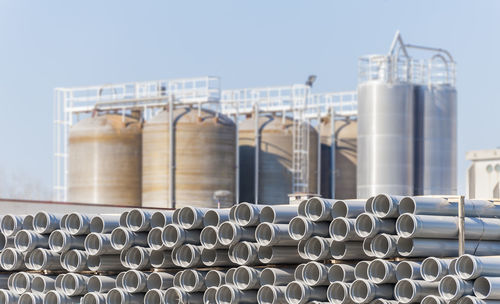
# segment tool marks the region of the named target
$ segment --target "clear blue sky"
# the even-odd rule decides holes
[[[2,115],[0,122],[0,193],[19,193],[25,187],[47,192],[51,188],[52,162],[52,96],[54,87],[207,75],[221,76],[223,88],[233,88],[285,84],[301,82],[311,73],[318,75],[315,91],[355,90],[357,79],[357,58],[363,54],[386,53],[396,29],[400,29],[406,42],[442,47],[450,50],[458,63],[459,125],[458,151],[460,192],[465,190],[465,152],[474,149],[494,148],[500,145],[500,126],[498,119],[500,112],[500,1],[256,1],[50,1],[0,0],[0,100]],[[48,195],[36,193],[35,198]]]

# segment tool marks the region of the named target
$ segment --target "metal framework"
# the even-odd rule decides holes
[[[243,115],[281,112],[283,116],[288,115],[294,119],[293,132],[293,162],[292,167],[294,192],[320,192],[320,175],[318,171],[318,189],[309,189],[309,126],[311,121],[317,121],[318,132],[320,117],[357,116],[357,96],[355,91],[323,93],[312,93],[310,87],[304,84],[296,84],[285,86],[225,90],[221,91],[219,78],[211,76],[204,77],[137,82],[70,88],[55,88],[54,93],[54,147],[53,180],[55,201],[67,201],[68,149],[68,139],[70,126],[82,119],[100,111],[114,112],[126,115],[135,110],[141,110],[143,119],[148,120],[158,111],[164,108],[180,105],[196,105],[200,110],[202,105],[220,112],[234,119],[238,131],[238,122]],[[239,155],[237,138],[236,147],[236,200],[239,200]],[[256,193],[255,202],[258,202],[258,165],[256,165],[255,184]],[[170,171],[174,169],[175,157],[169,160]],[[171,171],[169,182],[173,190],[174,173]],[[256,129],[256,148],[259,144],[258,123]],[[320,144],[318,140],[318,164],[320,164]],[[174,205],[174,194],[171,190],[170,199]],[[259,163],[257,152],[255,163]]]

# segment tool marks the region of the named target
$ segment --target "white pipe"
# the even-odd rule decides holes
[[[187,206],[180,209],[178,217],[179,221],[179,225],[185,229],[189,230],[198,229],[203,229],[203,218],[206,212],[211,209],[205,208],[200,208]]]
[[[259,261],[263,264],[295,264],[302,263],[308,260],[302,258],[299,254],[296,247],[267,246],[260,246],[258,251],[258,255]]]
[[[66,273],[63,273],[56,276],[54,284],[54,288],[57,292],[61,292],[62,294],[62,287],[61,282],[62,284],[62,280]]]
[[[364,238],[362,246],[364,254],[368,257],[375,257],[375,256],[371,249],[371,243],[373,240],[373,238]]]
[[[203,303],[203,293],[201,292],[197,292],[189,293],[184,291],[179,288],[175,287],[170,287],[172,288],[167,289],[165,293],[165,295],[164,302],[170,304],[170,303],[175,304],[188,303],[199,304]]]
[[[397,262],[391,262],[381,259],[377,259],[372,261],[368,267],[368,276],[371,281],[376,284],[382,284],[395,283],[397,282],[396,275],[396,270]]]
[[[90,271],[120,271],[128,269],[121,263],[120,255],[103,255],[99,256],[87,256],[87,265]]]
[[[107,303],[105,304],[124,304],[122,303],[131,304],[143,304],[144,302],[144,293],[131,293],[119,288],[115,288],[111,290],[110,290],[107,295]]]
[[[332,206],[335,200],[331,199],[325,199],[318,197],[314,197],[309,199],[305,206],[305,211],[306,217],[310,219],[311,221],[315,222],[332,221]]]
[[[229,210],[229,221],[236,223],[235,215],[235,211],[238,205],[238,204],[231,206],[231,208]]]
[[[306,252],[305,251],[305,244],[307,243],[308,239],[303,239],[305,240],[300,240],[298,244],[297,245],[297,250],[300,257],[305,260],[309,259]]]
[[[327,259],[331,257],[330,247],[333,241],[330,239],[324,238],[317,236],[311,238],[306,242],[304,250],[309,259],[314,261]]]
[[[123,278],[126,273],[126,271],[122,272],[121,272],[117,274],[116,281],[116,287],[120,289],[123,289]]]
[[[500,300],[483,300],[473,296],[468,295],[463,297],[456,302],[458,304],[500,304]],[[435,304],[433,303],[426,303],[429,304]]]
[[[220,304],[245,304],[256,303],[257,295],[257,290],[238,290],[235,286],[229,285],[224,285],[219,287],[216,293],[217,303]]]
[[[143,247],[136,246],[127,250],[125,258],[128,268],[136,270],[140,270],[147,269],[151,268],[150,257],[152,249]]]
[[[353,260],[368,259],[369,257],[364,253],[363,246],[363,242],[342,242],[332,241],[330,245],[330,254],[334,259],[343,260]]]
[[[355,227],[356,219],[350,219],[342,217],[338,217],[334,218],[329,227],[329,233],[332,238],[336,241],[359,241],[364,240],[356,234]]]
[[[306,264],[301,264],[297,266],[294,272],[294,277],[295,281],[298,281],[303,282],[303,270]]]
[[[229,217],[230,209],[228,208],[226,209],[211,209],[207,211],[204,215],[203,220],[203,226],[207,227],[208,226],[212,226],[216,227],[223,223],[224,222],[229,221]]]
[[[44,300],[44,304],[80,304],[81,297],[78,296],[72,297],[66,295],[57,291],[51,290],[46,293],[45,296]]]
[[[126,218],[127,227],[132,231],[135,232],[142,232],[149,231],[151,228],[151,220],[152,212],[143,210],[141,209],[133,209],[131,210],[130,210]]]
[[[304,283],[310,286],[316,286],[329,285],[328,272],[329,270],[327,266],[322,263],[315,262],[309,262],[304,266],[303,273],[303,279]]]
[[[415,280],[419,280],[423,279],[420,271],[421,269],[421,262],[407,261],[401,261],[396,267],[396,277],[398,280],[407,279]]]
[[[147,291],[144,297],[144,304],[165,304],[165,302],[164,300],[166,291],[164,290],[155,289],[151,289]]]
[[[444,198],[434,197],[405,197],[400,201],[399,210],[400,214],[406,213],[432,215],[458,216],[458,201],[451,202]],[[465,201],[465,216],[469,217],[494,218],[498,218],[500,215],[500,206],[496,205],[492,202],[487,200],[468,200]]]
[[[1,220],[0,227],[1,232],[7,237],[11,237],[15,236],[16,233],[21,230],[24,229],[23,224],[24,218],[27,216],[23,215],[18,215],[8,214],[3,216]]]
[[[19,298],[17,303],[20,304],[43,304],[44,295],[43,294],[35,293],[23,293],[25,294],[21,294]]]
[[[308,199],[303,199],[305,200],[301,200],[301,201],[297,206],[298,217],[299,216],[306,217],[306,215],[305,211],[306,205],[308,201]]]
[[[155,228],[158,227],[162,228],[169,224],[173,223],[173,215],[174,211],[172,210],[168,210],[170,211],[158,211],[154,212],[151,216],[151,228]]]
[[[214,226],[207,226],[201,231],[200,236],[200,242],[203,247],[207,249],[226,249],[229,247],[226,245],[221,245],[223,244],[219,241],[218,234],[218,227]]]
[[[106,304],[106,294],[104,294],[96,292],[90,292],[86,294],[81,298],[81,304]]]
[[[94,275],[89,278],[87,288],[89,292],[104,293],[105,293],[112,289],[116,287],[116,276],[115,276]]]
[[[364,209],[365,213],[368,213],[373,214],[373,201],[375,197],[373,196],[369,198],[368,198],[365,203]]]
[[[127,221],[126,221],[129,211],[125,211],[120,214],[119,222],[119,226],[122,227],[127,228]]]
[[[245,266],[239,266],[236,270],[233,276],[234,285],[241,290],[246,290],[257,289],[261,286],[260,281],[260,276],[262,269],[258,269]]]
[[[228,252],[227,250],[219,250],[202,248],[201,253],[201,260],[204,265],[208,267],[225,266],[233,265],[232,261],[229,259]]]
[[[406,257],[422,257],[433,256],[438,257],[457,256],[459,247],[457,240],[441,239],[411,239],[399,238],[397,245],[399,254]],[[465,243],[465,253],[481,256],[496,254],[500,251],[500,242],[490,241],[468,240]]]
[[[356,218],[360,214],[365,212],[365,209],[364,209],[366,201],[358,199],[351,199],[349,200],[338,200],[333,203],[331,210],[332,217],[333,219],[341,217],[346,218]]]
[[[64,214],[57,214],[49,213],[44,211],[40,211],[34,215],[33,220],[33,227],[35,232],[42,234],[50,234],[51,232],[60,228],[60,221],[63,215]]]
[[[92,217],[90,224],[90,232],[97,233],[110,233],[116,228],[120,226],[120,214],[105,214],[101,215],[96,215]]]
[[[284,224],[288,224],[292,218],[298,216],[298,205],[276,205],[272,206],[265,206],[261,209],[259,217],[261,223]]]
[[[22,252],[16,249],[12,248],[6,248],[0,252],[0,267],[8,271],[21,270],[25,269],[24,261],[24,257]]]
[[[368,261],[359,261],[355,266],[355,278],[358,279],[363,279],[368,280],[369,276],[368,275],[368,269],[370,262]]]
[[[33,292],[44,293],[55,288],[56,276],[51,276],[39,275],[34,277],[33,278],[31,284],[31,289]]]
[[[473,290],[475,296],[480,299],[485,300],[500,300],[500,277],[479,277],[474,281]]]
[[[154,250],[164,250],[168,249],[163,243],[162,236],[164,228],[162,227],[155,227],[150,230],[147,237],[147,241],[150,248]]]
[[[125,250],[133,246],[148,246],[147,241],[147,233],[141,232],[133,232],[126,228],[122,227],[118,227],[113,230],[111,234],[111,246],[117,250]]]
[[[353,282],[350,289],[350,295],[352,300],[356,303],[368,303],[376,298],[393,299],[393,294],[394,284],[375,284],[367,280],[359,279]]]
[[[259,218],[260,210],[264,208],[264,205],[258,205],[246,203],[241,203],[236,206],[235,212],[235,220],[237,224],[243,227],[248,227],[257,226],[259,223]]]
[[[394,293],[395,297],[399,302],[404,304],[411,303],[419,303],[422,299],[428,295],[433,295],[438,296],[439,294],[438,286],[439,288],[439,282],[429,282],[421,280],[402,279],[398,281],[394,288]]]
[[[394,257],[398,255],[397,248],[397,242],[400,236],[391,235],[383,233],[374,237],[370,245],[371,250],[375,257],[380,258],[387,258]]]
[[[67,273],[62,279],[61,285],[63,293],[69,296],[73,296],[84,295],[87,291],[87,286],[90,276],[72,273]]]
[[[89,255],[100,255],[119,254],[121,250],[117,250],[111,246],[111,234],[89,233],[85,239],[84,246]]]
[[[466,295],[473,295],[473,281],[466,281],[457,276],[448,275],[443,277],[439,283],[439,292],[442,298],[448,301],[455,301]]]
[[[185,244],[189,244],[200,245],[200,230],[187,230],[180,226],[175,224],[169,224],[163,229],[162,236],[163,244],[169,249],[177,248]]]
[[[289,224],[274,224],[266,222],[258,225],[255,231],[255,237],[257,242],[262,246],[297,246],[299,240],[292,239],[288,231]]]
[[[151,265],[155,268],[172,268],[176,265],[173,263],[172,252],[170,251],[157,251],[153,250],[151,253],[150,258]]]
[[[355,303],[351,300],[349,293],[350,288],[352,284],[351,283],[339,282],[334,282],[328,287],[327,292],[327,297],[330,303],[335,304],[351,304]]]
[[[38,249],[33,250],[29,256],[29,263],[33,270],[61,270],[63,269],[60,262],[60,256],[59,254],[49,250],[40,248],[36,248]]]
[[[294,280],[294,274],[296,267],[280,267],[278,268],[264,268],[260,275],[260,281],[261,285],[265,285],[282,286],[286,285]]]
[[[62,253],[71,250],[69,249],[74,249],[85,250],[85,240],[86,236],[74,236],[65,231],[61,230],[54,230],[50,235],[48,241],[49,246],[51,250],[58,253]]]
[[[22,225],[23,225],[24,229],[30,230],[34,230],[33,223],[34,216],[29,214],[24,217]],[[59,228],[60,227],[56,228],[59,229]],[[1,223],[1,219],[0,221]]]
[[[318,286],[312,287],[305,284],[301,282],[293,281],[286,286],[285,296],[289,304],[304,304],[314,300],[325,301],[327,300],[326,294],[327,290],[327,286]]]
[[[422,278],[427,281],[432,282],[439,281],[445,276],[449,273],[450,262],[453,260],[449,259],[441,259],[433,257],[429,257],[424,260],[421,265],[420,269]]]
[[[483,276],[500,276],[500,269],[498,266],[500,262],[500,256],[491,256],[479,257],[467,254],[458,258],[456,265],[456,270],[458,275],[462,278],[466,280],[474,279]]]
[[[147,288],[151,290],[152,289],[166,290],[167,289],[174,286],[173,284],[174,276],[173,274],[166,272],[152,272],[147,279]]]
[[[356,219],[356,223],[355,228],[356,232],[360,237],[365,238],[372,238],[376,236],[376,235],[380,233],[395,234],[396,230],[395,229],[395,219],[387,218],[389,219],[381,219],[377,217],[372,214],[364,213],[359,215]]]
[[[13,284],[14,278],[17,273],[18,272],[12,272],[14,273],[10,273],[7,281],[7,288],[10,290],[14,289],[13,288]]]
[[[90,228],[91,216],[93,215],[84,214],[76,212],[73,212],[68,215],[65,222],[66,228],[69,233],[73,235],[84,235],[90,233]]]
[[[74,249],[64,253],[60,257],[60,263],[64,269],[70,272],[79,272],[83,271],[88,270],[87,261],[88,257],[88,253],[84,251]]]
[[[123,289],[128,292],[133,293],[147,292],[147,282],[149,274],[149,273],[144,272],[136,270],[128,270],[123,277]]]
[[[228,246],[234,245],[242,241],[248,241],[255,242],[255,235],[256,227],[242,227],[234,223],[230,222],[225,222],[219,226],[218,231],[218,238],[221,244]]]
[[[258,244],[249,242],[241,242],[231,247],[235,248],[233,251],[233,255],[235,262],[239,265],[246,265],[244,266],[252,265],[256,265],[260,264],[258,257],[258,250],[260,246]]]
[[[201,249],[204,247],[187,244],[175,249],[172,254],[176,254],[174,258],[178,265],[184,268],[191,268],[203,265],[201,259]]]
[[[262,304],[287,304],[286,299],[285,301],[286,286],[263,285],[258,291],[257,294],[257,303]]]
[[[31,292],[31,284],[34,277],[38,275],[38,274],[29,273],[25,272],[19,272],[15,274],[12,280],[12,287],[14,288],[11,290],[17,293],[20,294],[27,292]]]
[[[180,225],[179,224],[179,214],[181,210],[180,207],[179,209],[175,209],[172,216],[172,224]]]
[[[305,217],[297,216],[290,221],[289,226],[289,233],[292,239],[297,240],[301,240],[311,238],[312,236],[329,237],[329,222],[318,222],[314,223],[309,219]]]
[[[442,298],[440,296],[428,295],[422,299],[421,304],[445,304],[449,302],[447,301],[446,301]],[[453,301],[449,303],[457,303]]]
[[[375,197],[373,201],[372,208],[374,215],[380,218],[397,218],[399,215],[399,211],[398,209],[400,201],[404,198],[401,196],[393,196],[385,194],[380,194]]]
[[[225,284],[234,285],[234,274],[237,268],[230,268],[226,273],[225,280]]]
[[[213,287],[208,287],[205,291],[203,295],[203,302],[204,304],[208,304],[217,303],[216,292],[217,294],[218,287],[212,286]]]
[[[356,279],[355,274],[355,267],[351,265],[345,264],[332,264],[328,270],[328,279],[330,283],[337,282],[341,282],[348,283],[352,282]]]
[[[205,276],[205,283],[207,287],[207,288],[214,287],[218,287],[226,283],[225,282],[226,273],[222,271],[216,270],[209,270]]]
[[[8,290],[0,289],[0,303],[4,304],[17,303],[19,298],[19,294]]]
[[[48,240],[49,236],[40,234],[33,231],[25,230],[21,230],[16,233],[14,241],[16,249],[20,250],[22,252],[27,252],[32,251],[36,248],[49,248],[48,244]]]

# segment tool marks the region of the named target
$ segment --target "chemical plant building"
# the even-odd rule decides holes
[[[54,152],[54,199],[53,203],[18,202],[1,217],[0,303],[39,304],[137,304],[214,304],[258,303],[262,304],[349,303],[487,304],[500,302],[500,206],[490,198],[498,196],[498,151],[475,151],[466,156],[473,161],[468,174],[468,199],[457,196],[457,92],[455,88],[455,61],[449,52],[442,49],[405,43],[398,32],[387,54],[363,56],[359,61],[357,90],[342,92],[315,92],[313,74],[303,83],[271,87],[233,89],[221,88],[220,79],[213,76],[55,89]]]

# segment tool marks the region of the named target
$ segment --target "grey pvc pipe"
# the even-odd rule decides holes
[[[310,219],[311,221],[315,222],[332,221],[332,206],[335,200],[331,199],[325,199],[318,197],[314,197],[309,199],[305,205],[305,213],[306,217]]]
[[[396,274],[396,270],[397,262],[390,262],[385,260],[379,259],[371,261],[368,267],[368,277],[373,283],[380,284],[397,283]]]
[[[184,291],[179,288],[173,287],[170,288],[165,291],[165,297],[164,299],[165,303],[171,303],[175,304],[179,303],[188,303],[199,304],[203,303],[203,294],[202,292],[198,292],[190,293]]]
[[[203,303],[206,304],[217,303],[216,292],[217,294],[218,287],[212,286],[213,287],[208,287],[205,291],[203,295]]]
[[[365,238],[363,241],[363,246],[362,244],[364,254],[368,257],[375,257],[375,256],[371,249],[371,243],[373,240],[373,238]]]
[[[0,252],[0,267],[3,269],[8,271],[21,270],[25,269],[24,258],[24,256],[22,252],[16,249],[12,248],[6,248]]]
[[[147,291],[144,297],[144,304],[165,304],[165,302],[164,300],[166,291],[164,290],[155,289],[151,289]]]
[[[236,223],[235,214],[236,209],[238,205],[239,204],[234,204],[236,205],[231,206],[229,210],[229,221]]]
[[[500,277],[479,277],[474,281],[473,288],[474,295],[478,298],[484,300],[500,300]]]
[[[144,293],[131,293],[119,288],[115,288],[111,290],[110,290],[107,295],[107,303],[105,304],[120,304],[124,303],[131,304],[143,304],[144,302]]]
[[[116,287],[122,289],[123,289],[123,278],[126,273],[126,271],[122,272],[121,272],[117,274],[116,279]]]
[[[21,215],[5,214],[1,220],[0,225],[0,229],[3,234],[7,237],[11,237],[15,236],[16,233],[21,230],[24,229],[23,224],[24,218],[27,216],[23,215]]]
[[[81,299],[81,304],[106,304],[106,294],[104,294],[96,292],[88,292],[88,293],[84,295]]]
[[[261,210],[259,215],[259,219],[261,223],[284,224],[288,224],[292,218],[298,216],[298,205],[275,205],[273,206],[264,206]]]
[[[432,295],[428,295],[422,299],[421,304],[445,304],[449,302],[447,301],[446,301],[442,298],[439,296]],[[453,301],[449,303],[456,303]]]
[[[84,251],[74,249],[64,253],[60,257],[60,263],[63,268],[70,272],[80,272],[88,269],[87,262],[88,257],[88,253]]]
[[[201,260],[204,265],[208,267],[225,266],[233,265],[233,264],[228,255],[228,251],[223,249],[219,250],[202,248],[201,253]]]
[[[316,236],[309,239],[305,244],[304,250],[306,254],[309,259],[314,261],[327,259],[331,257],[330,247],[333,241],[329,239],[317,236]]]
[[[289,233],[292,239],[297,240],[301,240],[310,238],[314,236],[329,237],[329,222],[313,222],[309,219],[305,217],[297,216],[290,221],[289,226]]]
[[[123,279],[123,289],[128,292],[133,293],[135,293],[146,292],[148,288],[147,287],[147,282],[149,275],[149,273],[144,272],[136,270],[129,270],[124,274]]]
[[[355,228],[356,232],[360,237],[365,238],[372,238],[380,233],[395,234],[395,221],[397,220],[391,218],[381,219],[369,213],[364,213],[359,215],[356,219],[356,223]]]
[[[373,201],[375,197],[373,196],[369,198],[368,198],[365,203],[364,210],[365,212],[363,213],[369,213],[373,214]]]
[[[397,243],[399,236],[382,233],[374,237],[370,244],[371,252],[378,258],[388,258],[398,256],[397,247]]]
[[[458,239],[458,217],[444,216],[402,214],[398,219],[396,223],[396,228],[398,235],[407,238],[427,238],[450,239]],[[500,219],[488,218],[479,218],[465,217],[465,238],[472,240],[498,240],[500,237]]]
[[[87,286],[90,276],[86,275],[72,273],[68,273],[62,278],[61,285],[63,293],[70,297],[73,296],[83,295],[88,292]]]
[[[237,224],[243,227],[250,227],[259,225],[259,220],[260,210],[264,208],[264,205],[258,205],[246,203],[241,203],[236,206],[235,212],[235,220]]]
[[[200,234],[200,242],[203,247],[207,249],[223,249],[228,248],[228,246],[221,243],[218,237],[218,227],[214,226],[208,226],[204,228],[203,229]]]
[[[369,257],[364,253],[363,246],[363,242],[342,242],[332,241],[330,245],[330,254],[334,259],[343,260],[353,260],[368,259]]]
[[[369,280],[368,269],[370,263],[369,261],[359,261],[355,266],[355,278],[358,279],[362,279]]]
[[[24,217],[22,225],[23,225],[24,229],[30,230],[34,230],[33,223],[34,216],[29,214]],[[0,224],[1,222],[1,217],[0,219]],[[58,227],[57,229],[59,229]]]
[[[119,254],[120,250],[113,248],[111,244],[111,234],[90,233],[87,236],[84,243],[85,249],[90,255],[100,255]]]
[[[296,267],[282,267],[278,268],[267,268],[263,269],[260,275],[260,284],[263,285],[284,286],[294,280],[294,275]]]
[[[173,223],[173,216],[174,212],[173,210],[171,211],[158,211],[154,212],[151,216],[151,228],[155,228],[158,227],[162,228],[169,224]]]
[[[285,297],[286,290],[286,286],[263,285],[258,291],[257,294],[257,303],[262,304],[287,304]]]
[[[120,214],[119,223],[121,228],[122,227],[127,228],[127,221],[126,221],[129,211],[125,211]]]
[[[29,264],[33,270],[61,270],[63,269],[60,262],[60,256],[59,254],[49,250],[40,248],[36,248],[38,249],[33,250],[29,256]]]
[[[175,265],[173,261],[172,252],[173,251],[157,251],[153,250],[151,253],[150,258],[151,265],[155,268],[173,268]]]
[[[181,210],[180,208],[176,209],[175,209],[172,216],[172,224],[175,224],[179,225],[179,214]]]
[[[152,289],[166,290],[167,289],[174,286],[173,284],[174,276],[172,273],[164,272],[151,272],[147,279],[147,288],[151,290]]]
[[[139,270],[147,269],[151,268],[150,256],[153,249],[142,247],[136,246],[127,250],[125,258],[127,265],[130,269]]]
[[[364,240],[356,234],[355,227],[356,220],[348,218],[340,217],[336,217],[338,218],[334,218],[329,227],[329,233],[332,239],[336,241],[359,241]]]
[[[25,294],[21,294],[19,298],[17,303],[20,304],[43,304],[44,295],[43,294],[35,293],[23,293]]]
[[[225,222],[219,226],[218,231],[218,237],[219,241],[222,245],[229,246],[234,245],[242,241],[248,241],[255,242],[255,235],[256,227],[242,227],[234,223],[230,222]]]
[[[303,239],[305,240],[300,240],[298,244],[297,245],[297,249],[298,253],[301,258],[306,260],[309,259],[309,258],[306,252],[305,251],[305,244],[307,243],[308,239]]]
[[[481,276],[500,276],[500,268],[497,266],[500,265],[500,256],[491,256],[479,257],[467,254],[458,258],[456,265],[456,270],[458,275],[463,279],[468,280],[477,278]]]
[[[191,268],[203,265],[201,259],[201,251],[203,247],[187,244],[177,248],[171,253],[175,255],[174,259],[178,265],[184,268]]]
[[[163,243],[162,236],[164,228],[162,227],[155,227],[150,230],[147,237],[147,241],[150,248],[154,250],[164,250],[168,249]]]
[[[397,282],[394,288],[394,293],[395,297],[399,302],[404,304],[411,303],[419,303],[422,299],[428,295],[432,295],[439,296],[439,292],[438,288],[439,286],[439,282],[429,282],[421,280],[402,279]]]
[[[203,219],[203,226],[207,227],[208,226],[212,226],[216,227],[223,223],[224,222],[229,221],[229,217],[230,209],[228,208],[226,209],[210,209],[204,214]]]
[[[163,243],[167,249],[171,249],[179,247],[185,244],[189,244],[200,245],[200,230],[187,230],[180,226],[175,224],[169,224],[163,229],[162,236]]]
[[[457,256],[459,247],[457,240],[439,239],[413,239],[399,238],[397,244],[399,255],[406,257],[422,257],[433,256],[438,257]],[[483,256],[497,254],[500,250],[500,242],[468,240],[465,243],[465,253],[473,253],[479,256]]]
[[[24,261],[25,267],[29,270],[36,270],[32,267],[34,266],[31,264],[30,256],[32,255],[33,251],[31,252],[27,252],[23,253],[24,257]]]
[[[304,283],[310,286],[328,286],[330,282],[329,283],[328,274],[329,268],[325,264],[316,262],[312,261],[314,262],[309,262],[304,266],[303,271],[303,275],[302,273]]]
[[[407,261],[400,261],[396,267],[396,277],[398,280],[407,279],[415,280],[419,280],[423,279],[421,273],[421,262]]]
[[[176,272],[174,276],[173,283],[173,287],[174,287],[180,288],[180,278],[183,272],[183,270]]]
[[[19,272],[15,274],[12,280],[12,287],[14,288],[11,290],[17,293],[20,294],[27,292],[31,292],[31,283],[33,279],[37,274],[30,273],[24,272]]]
[[[64,214],[59,214],[49,213],[44,211],[40,211],[34,215],[33,220],[33,228],[35,232],[42,234],[50,234],[51,232],[60,228],[60,221],[63,215]]]
[[[257,265],[261,264],[258,258],[258,251],[260,246],[258,244],[249,242],[241,242],[231,247],[233,248],[233,253],[234,262],[241,266]]]
[[[377,298],[393,299],[394,284],[375,284],[367,280],[359,279],[353,282],[350,289],[350,295],[352,300],[356,303],[367,303]]]
[[[372,210],[375,215],[380,218],[397,218],[399,215],[399,205],[400,201],[405,197],[401,196],[393,196],[386,194],[378,194],[374,199],[372,205]]]
[[[153,213],[153,212],[148,211],[140,209],[133,209],[131,210],[130,210],[126,218],[126,222],[127,226],[131,231],[136,232],[145,232],[150,230],[151,228],[151,217]]]
[[[116,287],[116,276],[115,276],[94,275],[89,278],[87,288],[89,292],[104,293],[105,293],[112,289]]]
[[[224,284],[225,284],[225,282],[226,272],[221,271],[217,270],[209,270],[205,276],[205,283],[207,287],[207,288],[214,287],[218,287]]]
[[[421,271],[421,275],[424,280],[432,282],[439,281],[445,276],[448,275],[449,271],[450,264],[452,260],[450,259],[441,259],[434,257],[428,257],[422,262],[420,270]]]
[[[468,295],[463,297],[456,302],[458,304],[500,304],[500,300],[483,300],[473,296]],[[429,304],[435,304],[433,303],[426,303]]]
[[[90,232],[97,233],[106,233],[104,234],[110,233],[116,228],[120,226],[120,219],[121,215],[119,214],[105,214],[101,215],[96,215],[91,218],[90,227]]]
[[[239,266],[235,271],[233,277],[234,284],[238,289],[242,290],[246,290],[257,289],[261,286],[260,281],[260,275],[263,269],[258,269],[246,266]]]
[[[122,263],[119,255],[103,255],[99,256],[87,256],[87,265],[90,271],[121,271],[127,269]]]
[[[84,235],[90,233],[90,224],[92,215],[79,213],[77,212],[73,212],[68,215],[65,222],[65,225],[68,232],[73,235]]]
[[[352,199],[348,200],[338,200],[334,201],[331,210],[332,217],[333,219],[341,217],[346,218],[356,218],[360,214],[365,212],[365,205],[366,201],[359,199]]]
[[[244,304],[256,303],[257,299],[257,290],[238,290],[235,286],[231,285],[224,285],[219,287],[216,293],[217,303],[220,304],[233,304],[246,303]]]
[[[63,293],[53,290],[46,292],[44,300],[44,304],[80,304],[81,297],[77,296],[74,297],[68,296]]]
[[[352,284],[351,283],[339,282],[334,282],[328,287],[327,292],[327,297],[330,303],[335,304],[352,304],[355,303],[351,300],[349,292]]]
[[[237,268],[230,268],[226,273],[225,280],[225,284],[234,285],[234,274]]]
[[[439,293],[441,297],[448,301],[455,301],[466,295],[473,295],[473,281],[466,281],[457,276],[452,275],[448,275],[443,277],[439,283]]]
[[[332,264],[328,270],[328,280],[330,283],[337,282],[341,282],[348,283],[352,282],[356,279],[355,274],[355,267],[351,265],[347,264]]]
[[[189,230],[198,229],[202,229],[204,225],[203,222],[203,218],[206,212],[211,209],[207,208],[201,208],[195,207],[187,206],[180,209],[180,211],[178,215],[179,225],[185,229]]]
[[[33,231],[25,230],[21,230],[16,233],[14,241],[16,249],[17,249],[23,252],[28,252],[32,251],[36,248],[49,248],[48,244],[48,240],[49,236],[40,234]]]
[[[49,246],[51,250],[58,253],[62,253],[71,250],[69,249],[74,249],[85,250],[85,240],[86,236],[74,236],[65,231],[61,230],[54,230],[50,235],[48,241]]]
[[[297,266],[294,272],[294,277],[295,281],[299,281],[303,282],[303,270],[306,264],[301,264]]]
[[[262,246],[297,246],[299,240],[292,239],[288,231],[289,224],[274,224],[265,222],[258,225],[255,231],[255,238],[257,242]]]
[[[62,273],[62,274],[57,275],[55,279],[54,285],[54,289],[58,292],[62,292],[62,285],[61,285],[63,277],[64,277],[66,273]]]
[[[147,239],[147,233],[143,232],[134,232],[126,228],[122,227],[118,227],[113,230],[111,234],[111,246],[117,250],[125,250],[130,248],[133,246],[144,246],[144,247],[148,246]]]
[[[19,294],[11,291],[10,290],[0,289],[0,303],[5,304],[13,303],[17,303],[19,298]]]
[[[285,296],[289,304],[304,304],[314,300],[323,301],[327,300],[326,294],[327,290],[327,286],[314,286],[314,287],[306,285],[303,282],[293,281],[286,286]]]
[[[458,216],[458,201],[450,202],[446,198],[432,197],[405,197],[400,201],[399,210],[400,214],[406,213],[432,215]],[[500,206],[494,204],[493,202],[485,200],[471,200],[469,199],[465,201],[465,216],[470,217],[479,217],[483,218],[487,217],[492,218],[496,218],[500,216]]]
[[[301,216],[306,217],[306,215],[305,211],[306,205],[308,201],[308,199],[303,199],[305,200],[302,200],[297,204],[298,208],[297,213],[298,211],[298,216]]]
[[[259,261],[263,264],[296,264],[301,263],[307,261],[301,257],[298,252],[296,247],[291,247],[269,246],[260,246],[258,250],[258,257]]]

